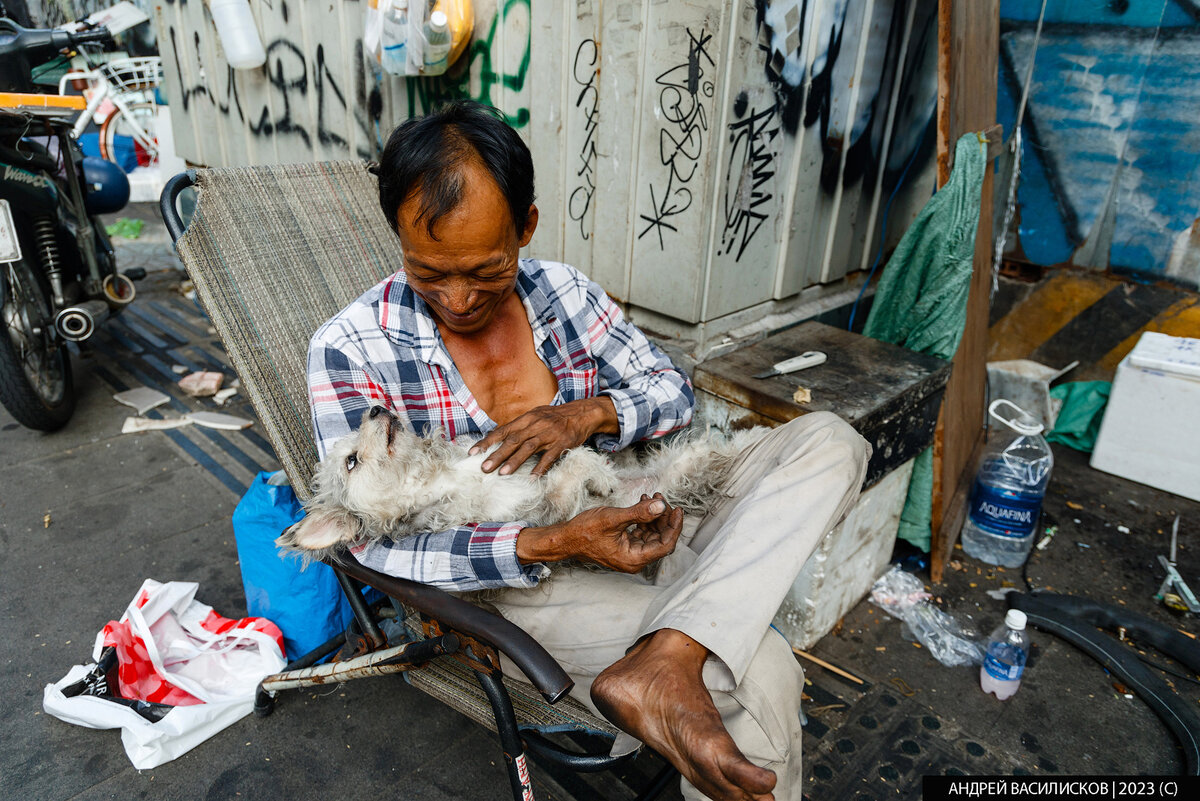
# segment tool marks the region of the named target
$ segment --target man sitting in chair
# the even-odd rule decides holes
[[[374,570],[456,591],[507,588],[489,600],[508,618],[535,637],[575,679],[575,694],[632,737],[618,737],[614,754],[647,743],[682,772],[685,797],[721,799],[801,799],[800,702],[804,676],[787,643],[769,623],[817,541],[851,508],[863,479],[870,446],[843,421],[829,413],[812,413],[774,430],[740,456],[730,470],[725,497],[705,519],[689,519],[657,497],[628,508],[594,508],[561,525],[535,528],[518,521],[491,521],[353,548],[356,559]],[[408,121],[392,132],[378,167],[380,206],[401,240],[404,267],[361,296],[313,335],[307,377],[320,456],[373,406],[386,406],[419,435],[479,436],[478,449],[499,445],[481,469],[506,474],[532,458],[540,475],[567,449],[587,443],[614,451],[688,426],[694,402],[690,381],[642,332],[627,322],[603,289],[569,266],[518,257],[538,226],[531,155],[521,139],[490,108],[459,102],[423,118]],[[560,565],[565,559],[601,565],[605,571]],[[642,568],[661,558],[654,580],[641,577]]]

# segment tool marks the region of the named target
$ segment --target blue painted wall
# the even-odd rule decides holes
[[[1030,95],[1023,125],[1022,177],[1018,192],[1019,245],[1029,260],[1044,266],[1071,261],[1088,237],[1101,236],[1102,247],[1096,255],[1082,260],[1093,266],[1169,275],[1195,283],[1200,274],[1200,0],[1049,0],[1034,63]],[[1033,44],[1041,0],[1002,0],[998,121],[1011,131]]]

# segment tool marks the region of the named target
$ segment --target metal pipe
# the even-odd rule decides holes
[[[518,730],[515,714],[510,698],[498,671],[494,673],[486,673],[476,670],[475,675],[491,704],[503,751],[514,801],[533,801],[534,794],[523,743]]]
[[[110,304],[120,307],[127,305],[135,299],[136,289],[131,279],[122,274],[110,274],[103,279],[102,288],[105,298]]]
[[[439,656],[454,652],[460,643],[456,635],[448,634],[440,637],[406,643],[341,662],[334,662],[272,675],[264,678],[260,684],[261,690],[272,693],[282,690],[335,683],[360,678],[378,676],[405,671]]]
[[[327,656],[340,647],[345,641],[345,632],[343,631],[308,653],[285,665],[284,673],[309,667]],[[274,710],[275,694],[265,690],[260,682],[256,689],[254,712],[257,717],[266,717]]]
[[[54,323],[59,335],[68,340],[78,342],[88,339],[94,332],[97,324],[107,318],[110,312],[109,304],[100,300],[89,300],[62,310],[56,315]]]
[[[362,595],[363,586],[359,582],[342,571],[334,569],[335,577],[339,583],[370,649],[374,649],[386,644],[386,638],[379,629]]]

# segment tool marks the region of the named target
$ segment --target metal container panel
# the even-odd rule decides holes
[[[226,64],[209,14],[202,3],[158,5],[155,18],[179,153],[193,163],[211,166],[377,157],[392,126],[456,97],[494,104],[530,145],[535,158],[540,225],[527,254],[571,262],[631,307],[696,327],[780,310],[807,288],[841,281],[846,274],[872,267],[884,236],[891,246],[930,193],[936,74],[937,0],[637,0],[532,4],[530,0],[476,0],[473,43],[445,77],[401,78],[385,75],[362,49],[363,2],[347,0],[277,4],[250,0],[269,58],[260,70],[233,70]]]

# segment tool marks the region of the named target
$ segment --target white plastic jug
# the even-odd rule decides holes
[[[250,69],[262,66],[266,60],[266,54],[251,11],[248,0],[210,0],[210,8],[228,64],[236,69]]]

